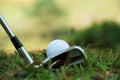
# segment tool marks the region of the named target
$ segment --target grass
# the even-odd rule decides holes
[[[0,79],[3,80],[21,80],[119,80],[120,78],[120,55],[118,51],[110,49],[103,50],[97,49],[85,49],[86,53],[88,57],[88,65],[85,67],[79,66],[81,67],[75,66],[73,68],[67,67],[69,66],[64,66],[59,69],[55,72],[51,71],[53,70],[42,68],[34,68],[30,66],[29,66],[25,63],[24,62],[20,57],[17,52],[11,55],[9,53],[9,55],[4,51],[0,51]],[[33,59],[36,60],[42,60],[44,58],[43,54],[40,54],[42,52],[38,52],[40,53],[38,54],[34,54],[34,52],[30,52]]]

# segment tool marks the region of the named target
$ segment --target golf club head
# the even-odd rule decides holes
[[[72,66],[76,65],[80,65],[84,66],[87,65],[87,56],[82,48],[78,46],[73,46],[69,48],[59,52],[61,54],[56,56],[55,56],[52,58],[47,57],[47,58],[43,60],[43,64],[47,64],[47,62],[51,60],[52,64],[51,64],[50,68],[55,69],[57,69],[64,65]]]

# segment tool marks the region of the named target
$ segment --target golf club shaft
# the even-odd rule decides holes
[[[33,60],[32,59],[24,47],[20,41],[15,35],[12,31],[9,26],[6,22],[4,18],[3,19],[2,15],[0,15],[0,24],[1,24],[3,28],[6,32],[10,38],[14,46],[21,56],[22,55],[26,60],[26,61],[30,63],[31,65],[33,62]]]

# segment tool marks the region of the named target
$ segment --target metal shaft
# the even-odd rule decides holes
[[[0,16],[0,22],[2,26],[10,38],[14,37],[15,35],[14,34],[6,22],[2,16],[1,14]]]
[[[11,30],[9,26],[6,22],[5,20],[2,16],[1,14],[0,16],[0,24],[1,24],[3,28],[6,32],[10,38],[14,46],[19,53],[21,55],[25,58],[28,63],[32,64],[33,62],[32,58],[30,56],[20,41],[15,35],[12,30]]]

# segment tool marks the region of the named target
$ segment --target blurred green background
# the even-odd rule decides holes
[[[4,17],[14,32],[23,43],[27,49],[27,50],[32,51],[44,49],[46,49],[49,42],[55,39],[63,39],[67,41],[72,45],[76,44],[84,47],[97,48],[95,47],[110,48],[119,48],[120,42],[120,35],[119,37],[120,31],[120,5],[120,1],[118,0],[67,0],[19,0],[1,0],[0,3],[0,12]],[[5,50],[9,52],[14,51],[14,48],[4,30],[1,27],[0,32],[0,50]]]

